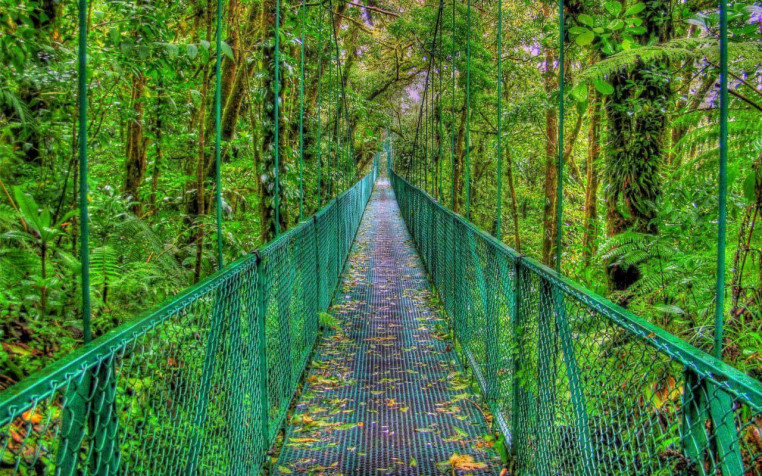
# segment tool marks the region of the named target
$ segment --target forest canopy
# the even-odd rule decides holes
[[[315,1],[229,0],[223,2],[221,84],[221,153],[222,241],[226,262],[244,256],[319,209],[365,174],[388,139],[396,171],[516,250],[554,266],[556,229],[562,228],[562,272],[706,351],[712,346],[717,225],[719,29],[717,4],[700,0],[577,0],[564,3],[564,95],[559,97],[559,28],[556,2],[324,0]],[[90,2],[88,13],[88,154],[90,158],[91,284],[94,335],[100,335],[211,274],[217,268],[215,212],[215,1],[112,0]],[[77,4],[58,0],[0,0],[0,143],[0,385],[6,387],[81,344],[83,334],[79,304],[77,81]],[[762,231],[757,227],[762,195],[762,5],[742,0],[729,7],[729,148],[725,359],[759,379],[762,375]],[[563,100],[563,214],[557,222],[558,101]],[[498,8],[503,28],[498,36]]]

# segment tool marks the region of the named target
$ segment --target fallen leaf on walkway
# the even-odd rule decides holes
[[[460,455],[456,453],[450,457],[449,462],[454,469],[465,471],[472,471],[478,469],[484,469],[488,466],[484,463],[480,462],[476,462],[472,456],[468,455]]]

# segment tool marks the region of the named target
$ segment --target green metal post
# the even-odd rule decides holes
[[[274,177],[275,181],[274,192],[275,222],[275,233],[277,237],[280,233],[280,211],[279,166],[279,151],[280,145],[279,134],[280,124],[279,111],[280,107],[279,103],[280,91],[280,0],[276,0],[276,10],[274,30],[274,36],[275,50],[274,55],[275,59],[274,70],[274,119]]]
[[[451,59],[451,79],[452,83],[451,87],[452,91],[451,112],[451,152],[450,156],[451,160],[451,202],[450,209],[455,210],[456,197],[455,196],[455,143],[455,100],[456,78],[455,53],[456,33],[455,25],[456,11],[456,0],[453,0],[452,7],[452,22],[451,20],[452,32]]]
[[[218,288],[215,293],[212,315],[210,321],[204,355],[201,378],[196,395],[197,401],[195,406],[187,457],[184,474],[189,476],[197,474],[199,470],[199,459],[206,436],[205,428],[209,403],[209,399],[217,363],[219,343],[225,325],[226,306],[229,298],[223,288]]]
[[[582,467],[581,475],[592,476],[600,474],[597,465],[597,460],[590,433],[590,425],[583,385],[579,373],[579,369],[574,348],[573,335],[566,310],[564,295],[562,290],[558,286],[553,286],[553,299],[555,310],[557,332],[559,334],[563,359],[569,385],[569,391],[576,422],[576,434],[578,447],[579,463]]]
[[[303,221],[304,196],[303,173],[304,137],[304,92],[305,70],[305,17],[306,13],[305,0],[301,0],[301,8],[300,55],[300,83],[299,102],[300,106],[299,123],[299,160],[298,164],[299,174],[299,221]]]
[[[466,83],[466,119],[465,142],[465,162],[464,166],[465,170],[465,216],[469,221],[471,217],[471,194],[470,171],[470,144],[471,96],[470,92],[471,74],[471,0],[467,0],[467,60]]]
[[[322,148],[322,81],[323,83],[322,68],[323,54],[322,41],[324,9],[320,9],[320,19],[318,29],[318,38],[317,42],[318,46],[317,87],[317,112],[316,116],[317,124],[317,139],[316,143],[317,151],[317,180],[318,210],[322,208]]]
[[[261,255],[257,251],[257,325],[258,337],[257,335],[259,370],[259,394],[261,397],[261,413],[260,418],[262,426],[262,434],[260,438],[262,445],[262,454],[266,454],[267,450],[270,446],[270,432],[269,428],[270,418],[270,408],[268,382],[269,366],[267,351],[266,310],[266,306],[267,296],[265,286],[266,276]]]
[[[559,6],[559,101],[558,106],[559,110],[558,125],[557,183],[556,204],[556,227],[555,260],[556,270],[561,274],[561,268],[563,221],[563,196],[564,134],[564,101],[565,73],[564,69],[565,55],[565,39],[564,0],[559,0]]]
[[[502,134],[502,0],[498,0],[498,15],[497,48],[498,61],[497,70],[497,149],[496,153],[497,157],[497,192],[496,215],[495,237],[500,241],[502,230]]]
[[[539,283],[538,341],[537,356],[537,382],[538,388],[537,411],[538,421],[536,434],[538,449],[538,469],[537,474],[542,476],[558,474],[559,470],[556,459],[558,446],[557,433],[555,429],[556,393],[556,374],[558,347],[558,337],[554,315],[554,303],[552,295],[552,284],[545,278],[540,278]]]
[[[222,212],[221,183],[221,84],[222,42],[221,38],[222,34],[222,4],[221,0],[217,0],[216,35],[216,53],[215,76],[216,77],[214,107],[215,107],[215,171],[216,193],[216,217],[218,268],[222,269],[224,265],[222,238]]]
[[[89,240],[88,189],[87,118],[87,67],[88,5],[87,0],[78,0],[78,135],[80,246],[81,276],[81,309],[84,338],[85,343],[92,341],[91,323]],[[66,392],[62,419],[61,440],[57,456],[57,471],[64,476],[79,474],[78,464],[83,440],[84,441],[88,415],[88,401],[90,393],[92,378],[91,372],[84,372],[78,382],[73,380]]]
[[[715,327],[713,355],[722,360],[724,316],[725,255],[726,235],[727,169],[728,153],[727,149],[728,129],[728,91],[727,10],[727,0],[720,0],[719,12],[720,16],[720,98],[719,179],[718,206],[719,210],[717,242],[717,257],[716,270],[717,274],[715,292]]]

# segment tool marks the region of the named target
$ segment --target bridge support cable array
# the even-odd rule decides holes
[[[518,474],[691,474],[762,475],[762,457],[752,434],[762,414],[762,383],[584,288],[531,258],[518,254],[434,200],[393,172],[392,183],[404,218],[449,317],[458,346],[489,403],[496,422],[510,444],[511,462]]]
[[[0,434],[3,468],[11,474],[169,474],[257,474],[283,421],[317,337],[319,312],[327,310],[372,189],[377,170],[372,172],[317,213],[260,250],[229,265],[150,312],[111,331],[0,395]]]

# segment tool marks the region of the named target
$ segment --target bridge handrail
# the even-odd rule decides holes
[[[569,464],[582,474],[634,474],[648,467],[676,472],[679,465],[692,465],[701,474],[754,474],[762,468],[762,448],[752,448],[747,432],[762,435],[762,383],[679,338],[502,243],[435,200],[428,194],[392,171],[392,184],[405,220],[447,312],[464,357],[468,361],[500,427],[512,447],[517,466],[528,472],[555,474],[552,468]],[[628,448],[651,454],[656,461],[626,465],[607,461],[603,453],[616,450],[600,440],[603,430],[627,426],[639,426],[643,435],[631,437]],[[593,355],[604,347],[602,342],[616,338],[612,325],[626,333],[620,338],[621,365],[627,366],[629,357],[643,368],[622,370],[636,376],[617,375],[610,357]],[[573,429],[575,443],[567,444],[560,436],[543,443],[542,429],[549,435],[558,430],[560,419]],[[628,397],[641,401],[631,402],[631,408],[609,410],[596,392],[602,392],[626,407]],[[657,455],[653,445],[644,441],[649,438],[676,438],[677,442]],[[663,430],[633,415],[651,412],[659,414]],[[568,456],[574,454],[581,463],[569,463]],[[552,402],[550,411],[537,402]],[[555,394],[558,387],[566,389],[566,395]],[[617,389],[611,381],[630,388]],[[459,235],[453,239],[443,235],[449,233]],[[588,368],[600,362],[600,369]]]
[[[370,173],[309,218],[256,251],[241,258],[154,308],[119,326],[0,393],[0,468],[13,468],[14,474],[31,474],[39,470],[61,474],[97,473],[142,472],[169,474],[206,467],[209,474],[240,474],[257,470],[280,427],[317,336],[318,313],[327,310],[378,173],[375,165]],[[231,429],[218,429],[213,419],[234,421],[250,442],[228,441],[230,447],[241,446],[222,466],[217,456],[206,462],[204,437],[230,440],[237,434]],[[176,429],[154,428],[154,434],[167,434],[177,441],[183,440],[189,448],[174,448],[175,458],[136,439],[162,423]],[[226,398],[257,412],[239,416],[220,406]],[[185,346],[201,349],[198,362],[180,362]],[[134,400],[139,395],[154,409],[142,411]],[[151,458],[126,454],[139,446],[139,452],[156,454]],[[251,387],[244,377],[254,377],[260,387]],[[281,342],[284,327],[288,327],[288,345]],[[330,257],[332,266],[318,266]],[[160,368],[145,371],[154,362]],[[148,421],[164,417],[167,422]],[[157,390],[140,386],[155,385]]]

